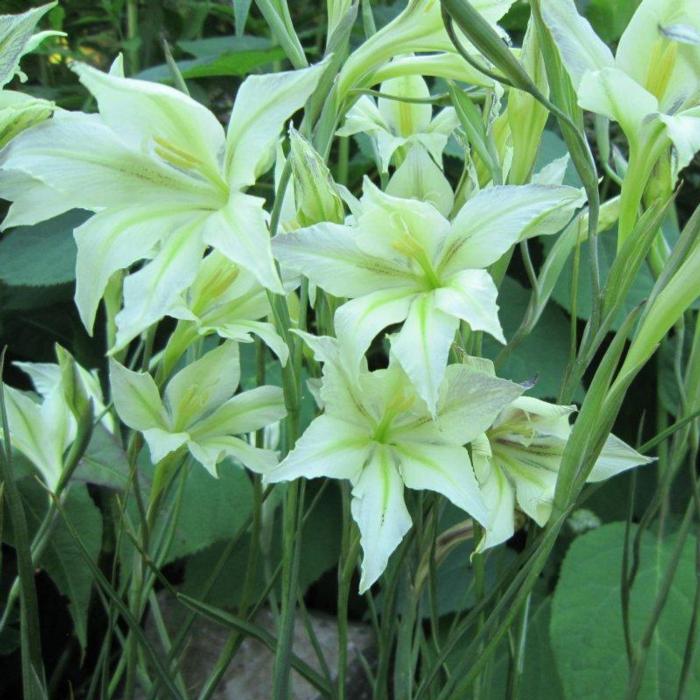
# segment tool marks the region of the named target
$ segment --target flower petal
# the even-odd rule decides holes
[[[274,468],[278,461],[277,452],[268,449],[256,448],[240,438],[229,436],[218,436],[197,442],[189,441],[188,448],[193,457],[215,477],[218,477],[217,468],[218,463],[226,457],[230,457],[244,466],[257,473],[266,474]]]
[[[561,57],[575,87],[579,85],[581,79],[586,72],[598,70],[613,65],[614,61],[611,51],[595,32],[588,21],[579,14],[573,0],[543,0],[540,4],[543,21],[549,30],[560,51]]]
[[[700,50],[696,45],[682,43],[668,36],[668,30],[675,26],[684,24],[700,33],[700,15],[697,3],[692,0],[642,0],[620,39],[616,54],[616,63],[619,68],[658,97],[663,112],[674,112],[683,106],[686,101],[697,97]]]
[[[272,323],[240,319],[230,323],[224,323],[215,327],[203,326],[201,330],[205,332],[211,330],[216,332],[222,337],[241,342],[252,342],[251,335],[256,335],[275,353],[283,366],[285,366],[289,355],[289,350],[284,340],[280,337]]]
[[[171,204],[166,207],[129,208],[103,211],[96,214],[73,231],[77,246],[75,302],[87,331],[91,334],[97,309],[110,278],[116,271],[125,269],[140,259],[151,257],[155,247],[166,235],[179,228],[190,219],[191,215],[179,211]]]
[[[400,332],[392,340],[392,351],[415,387],[418,394],[426,403],[431,414],[435,414],[439,391],[445,372],[450,347],[454,339],[459,323],[458,319],[441,311],[436,305],[436,296],[432,293],[425,293],[414,298],[407,318]]]
[[[190,431],[193,440],[197,442],[219,436],[247,434],[280,420],[286,416],[286,411],[282,389],[276,386],[264,385],[238,394],[222,405],[210,415],[204,418],[194,425]]]
[[[629,469],[653,462],[655,458],[644,456],[638,452],[614,435],[610,435],[607,440],[600,455],[587,479],[588,482],[595,482],[607,479]]]
[[[212,112],[179,90],[161,84],[104,73],[85,64],[75,63],[73,67],[81,82],[96,98],[101,116],[105,123],[137,149],[142,148],[144,143],[155,140],[155,151],[172,149],[178,156],[198,164],[201,160],[208,171],[218,172],[218,158],[223,151],[225,142],[224,129]]]
[[[617,68],[606,68],[599,71],[588,73],[582,79],[578,92],[578,102],[581,107],[590,111],[607,117],[618,122],[629,140],[635,141],[646,117],[657,112],[659,108],[658,100],[650,93],[625,73]]]
[[[378,102],[378,110],[391,131],[398,136],[405,137],[425,131],[430,123],[432,115],[432,105],[428,103],[413,103],[379,97]],[[411,99],[425,99],[430,97],[430,92],[426,82],[421,75],[409,75],[385,80],[380,87],[380,92],[393,96]]]
[[[515,506],[515,492],[505,473],[493,459],[488,439],[483,435],[473,441],[471,445],[472,461],[481,491],[482,498],[488,511],[488,517],[483,538],[478,544],[477,551],[482,551],[506,541],[514,534],[515,526],[514,512]]]
[[[389,558],[411,526],[411,519],[403,499],[403,483],[393,460],[391,448],[377,444],[370,459],[353,485],[351,508],[352,515],[360,531],[360,540],[363,554],[359,592],[363,593],[380,577],[386,567]]]
[[[233,342],[226,342],[203,355],[201,358],[187,365],[169,380],[164,393],[165,404],[172,418],[175,430],[187,430],[202,416],[217,408],[233,396],[238,386],[240,375],[240,366],[238,346]]]
[[[423,253],[429,261],[433,261],[450,231],[450,223],[432,204],[423,201],[392,196],[382,191],[366,177],[363,188],[362,210],[358,220],[358,226],[355,240],[358,247],[366,253],[388,261],[394,259],[400,265],[402,259],[411,259],[417,254]]]
[[[174,452],[187,443],[189,436],[186,432],[173,432],[159,428],[150,428],[143,431],[143,436],[148,446],[152,464],[156,464]]]
[[[468,268],[485,268],[496,261],[528,232],[528,228],[544,221],[564,207],[580,201],[580,192],[575,188],[560,186],[530,184],[517,186],[510,185],[490,187],[480,191],[463,206],[452,223],[452,231],[443,249],[440,261],[441,273],[448,274]],[[546,227],[536,233],[553,233],[550,227]]]
[[[272,165],[275,145],[285,122],[304,105],[315,89],[320,78],[327,66],[322,62],[313,66],[295,71],[248,76],[238,89],[228,128],[225,168],[230,186],[234,189],[240,189],[253,184],[266,168]]]
[[[681,170],[689,164],[700,149],[700,106],[672,116],[666,115],[660,115],[661,121],[665,124],[668,135],[674,145],[678,157],[677,170]]]
[[[452,209],[454,202],[454,194],[448,180],[423,147],[419,146],[413,146],[401,165],[393,174],[386,188],[386,192],[393,197],[426,201],[433,205],[442,216],[448,216]]]
[[[252,273],[264,287],[276,293],[283,293],[282,285],[275,267],[270,245],[270,237],[264,208],[264,199],[234,192],[225,207],[214,213],[206,222],[204,232],[204,241],[234,262],[240,265]]]
[[[360,360],[376,335],[385,328],[391,325],[405,320],[409,312],[415,293],[412,288],[391,289],[381,290],[359,297],[344,304],[335,312],[334,323],[336,334],[341,343],[351,349],[352,356],[356,362]]]
[[[498,316],[499,307],[497,301],[498,291],[489,273],[484,270],[464,270],[453,277],[450,286],[435,290],[435,302],[437,307],[445,313],[458,318],[467,322],[474,331],[486,331],[502,343],[506,343]]]
[[[109,376],[112,400],[120,418],[127,426],[135,430],[142,431],[153,428],[158,428],[168,430],[168,420],[156,385],[151,375],[145,372],[135,372],[110,359],[109,366]]]
[[[466,448],[440,445],[425,444],[412,441],[399,443],[393,446],[399,462],[399,471],[406,486],[418,490],[430,490],[442,494],[455,505],[468,513],[475,519],[484,524],[488,521],[488,512],[482,499],[477,481]]]
[[[215,208],[221,205],[221,194],[212,188],[210,183],[190,176],[126,145],[102,120],[99,115],[57,111],[52,118],[20,134],[2,151],[2,166],[7,169],[23,171],[66,197],[66,208],[82,208],[94,210],[111,207],[154,206],[177,203],[177,207],[189,205],[195,208]]]
[[[412,277],[408,270],[390,262],[367,254],[360,250],[355,242],[356,230],[346,226],[328,223],[323,223],[289,234],[276,236],[272,243],[275,256],[282,265],[301,272],[313,282],[334,296],[352,298],[380,290],[403,287],[412,282]]]
[[[123,287],[124,308],[116,315],[117,334],[114,350],[122,349],[134,338],[166,315],[177,295],[190,285],[195,278],[205,247],[202,241],[202,229],[203,217],[200,215],[182,226],[163,242],[160,249],[152,261],[125,279]]]
[[[502,410],[520,396],[524,390],[523,386],[474,369],[462,363],[449,365],[446,370],[445,379],[445,386],[441,394],[437,410],[437,423],[442,433],[455,444],[466,444],[488,429]]]
[[[277,468],[265,476],[266,483],[274,483],[293,480],[302,477],[309,478],[326,477],[340,479],[354,479],[358,477],[368,458],[370,450],[370,442],[365,432],[357,426],[333,417],[323,415],[314,419],[297,442],[294,448],[280,464]]]

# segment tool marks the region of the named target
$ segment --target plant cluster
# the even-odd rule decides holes
[[[673,238],[664,231],[685,171],[700,148],[700,7],[695,0],[641,0],[613,53],[570,0],[533,0],[520,47],[514,49],[500,23],[514,0],[409,0],[379,29],[369,1],[329,0],[320,54],[311,65],[285,0],[256,2],[276,42],[277,70],[249,75],[238,85],[225,128],[216,113],[190,94],[186,73],[170,54],[163,82],[128,76],[120,54],[106,71],[77,60],[70,65],[96,109],[66,109],[50,99],[5,89],[0,92],[0,196],[10,202],[3,228],[32,227],[80,209],[89,214],[75,227],[75,304],[86,332],[106,342],[103,366],[89,371],[59,344],[55,362],[16,362],[34,391],[2,385],[3,504],[18,566],[4,596],[3,630],[12,625],[19,600],[24,697],[47,694],[33,572],[60,536],[87,577],[71,611],[82,648],[88,643],[87,607],[93,585],[109,623],[85,697],[133,696],[138,686],[149,697],[190,697],[177,663],[189,629],[174,635],[162,624],[156,588],[167,588],[191,612],[231,627],[231,637],[200,697],[210,697],[245,636],[261,638],[274,650],[273,696],[290,698],[292,667],[328,697],[346,697],[348,599],[362,593],[377,640],[376,659],[365,667],[375,698],[486,698],[495,659],[509,639],[508,697],[516,697],[523,669],[531,600],[565,527],[596,528],[581,505],[598,483],[637,467],[658,471],[658,495],[637,530],[636,565],[629,564],[633,524],[623,532],[622,619],[628,668],[621,686],[630,698],[644,691],[649,648],[700,507],[696,478],[700,401],[700,219],[697,211]],[[302,598],[309,515],[326,490],[337,490],[335,555],[321,570],[337,565],[338,670],[321,675],[294,655],[294,618],[306,614]],[[634,380],[659,348],[674,355],[675,421],[636,449],[611,432]],[[673,565],[649,605],[649,626],[630,625],[630,597],[647,522],[667,509],[673,482],[687,463],[690,482],[687,506],[670,539],[658,538]],[[559,355],[558,391],[537,386],[554,338],[539,336],[534,374],[518,371],[517,358],[547,313],[566,273],[571,279],[569,343]],[[0,18],[0,86],[16,77],[21,57],[60,32],[34,32],[54,4]],[[220,540],[229,544],[199,596],[178,590],[165,567]],[[442,612],[438,600],[439,571],[455,550],[469,558],[472,603]],[[665,687],[682,697],[700,687],[694,660],[698,588],[683,658]],[[200,479],[223,498],[226,528],[201,538],[181,528],[207,529],[207,499],[186,506]],[[531,287],[518,326],[504,330],[505,292],[517,267]],[[207,593],[225,567],[243,582],[232,612],[208,603]],[[80,511],[105,512],[113,541],[107,567],[99,534],[84,531]],[[30,470],[40,522],[30,535],[21,471]],[[541,162],[542,145],[556,129],[566,147],[562,156]],[[268,604],[277,620],[274,636],[255,626],[255,613]],[[580,681],[559,666],[566,698],[583,698]],[[652,279],[643,304],[634,304],[634,286],[642,273]],[[524,533],[509,567],[500,564],[515,533]],[[141,631],[148,617],[156,619],[159,647]],[[244,27],[251,3],[235,1],[235,19]],[[84,483],[109,492],[97,509]],[[248,553],[232,565],[229,556],[242,539]],[[351,146],[363,155],[354,178]]]

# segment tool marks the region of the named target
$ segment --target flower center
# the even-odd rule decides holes
[[[208,163],[205,161],[179,147],[170,141],[160,136],[154,136],[153,138],[155,145],[154,149],[156,154],[167,163],[178,169],[197,173],[213,184],[216,188],[227,200],[229,195],[229,189],[228,185],[222,178],[220,173]]]
[[[392,246],[398,252],[411,260],[417,264],[421,271],[421,277],[428,291],[441,287],[442,285],[429,257],[423,247],[407,232],[405,236],[393,243]]]

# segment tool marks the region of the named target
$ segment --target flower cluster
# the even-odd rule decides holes
[[[119,58],[108,73],[80,63],[73,70],[98,103],[98,114],[71,112],[0,93],[0,174],[0,195],[13,201],[3,227],[32,224],[77,207],[94,213],[75,233],[77,248],[76,304],[85,327],[92,334],[100,301],[108,295],[108,322],[113,325],[109,383],[114,410],[125,426],[143,435],[154,464],[187,453],[215,476],[222,460],[229,457],[262,476],[265,483],[320,477],[351,481],[353,517],[359,528],[363,554],[361,591],[374,584],[412,523],[403,489],[437,492],[482,525],[481,549],[502,543],[513,534],[516,508],[541,526],[547,522],[574,409],[523,396],[526,386],[496,377],[492,362],[478,357],[482,332],[506,343],[499,316],[499,274],[517,243],[559,233],[586,203],[581,190],[563,184],[563,162],[532,178],[532,161],[518,167],[528,185],[508,181],[516,137],[504,109],[527,109],[514,98],[503,108],[503,90],[465,65],[446,35],[437,0],[410,0],[404,11],[349,58],[333,85],[346,112],[337,114],[337,136],[364,135],[374,150],[381,187],[366,177],[359,198],[334,181],[309,131],[284,128],[323,83],[330,58],[306,69],[247,77],[238,90],[227,129],[210,110],[174,88],[126,77]],[[559,45],[582,106],[619,122],[631,143],[640,144],[659,123],[677,151],[677,167],[684,166],[700,145],[697,70],[700,23],[696,1],[643,0],[614,58],[575,11],[573,0],[542,1],[542,15]],[[43,400],[6,388],[10,433],[14,446],[33,462],[50,488],[55,487],[77,428],[57,366],[25,367]],[[303,356],[321,379],[316,384],[319,413],[282,457],[245,437],[285,418],[292,394],[270,385],[240,392],[239,343],[260,340],[297,381]],[[435,111],[425,75],[476,83],[485,93],[483,109],[471,103],[472,131],[452,106]],[[283,232],[271,231],[266,201],[250,190],[276,163],[280,183],[286,132],[291,142],[287,164],[293,183],[282,207]],[[164,346],[139,372],[126,368],[126,349],[168,316],[175,325]],[[650,460],[611,436],[588,479],[603,479]],[[465,150],[464,178],[454,190],[444,171],[443,152],[454,135]],[[388,368],[369,370],[366,351],[388,332]],[[96,378],[82,369],[76,372],[97,413],[107,412]],[[511,0],[473,2],[492,26],[510,8]],[[27,37],[0,77],[1,85],[14,73],[19,56],[32,45]],[[378,85],[381,97],[353,96],[352,88]],[[315,318],[307,313],[309,285],[317,300]]]

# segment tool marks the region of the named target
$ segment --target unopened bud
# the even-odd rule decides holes
[[[295,200],[297,211],[297,219],[302,226],[309,226],[321,222],[343,223],[344,217],[344,207],[339,191],[324,160],[308,141],[307,142],[293,127],[290,131],[290,152],[289,159],[292,171]]]

